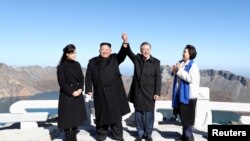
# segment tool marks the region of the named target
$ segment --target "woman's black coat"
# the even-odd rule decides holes
[[[87,116],[86,117],[86,112],[84,98],[82,94],[80,96],[76,97],[72,96],[73,92],[79,89],[83,89],[84,82],[84,78],[80,64],[78,62],[71,60],[67,60],[63,62],[57,67],[57,75],[58,81],[60,88],[59,102],[58,111],[58,127],[61,129],[67,129],[75,127],[82,125]]]

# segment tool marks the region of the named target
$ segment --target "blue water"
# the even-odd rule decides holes
[[[9,107],[14,103],[21,100],[56,100],[60,97],[59,96],[58,92],[45,92],[47,93],[42,93],[31,96],[17,97],[9,97],[0,99],[0,113],[9,113]]]
[[[45,92],[47,93],[42,93],[31,96],[17,97],[9,97],[0,99],[0,113],[9,113],[9,109],[12,104],[18,101],[23,100],[56,100],[60,97],[59,96],[58,92]],[[54,115],[57,114],[57,109],[27,109],[28,112],[47,112],[49,113],[49,117]],[[3,122],[2,124],[0,120],[0,122],[0,126],[5,124]]]

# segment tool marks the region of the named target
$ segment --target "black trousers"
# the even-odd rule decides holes
[[[180,104],[180,116],[183,129],[182,136],[183,134],[183,136],[188,138],[193,137],[192,125],[193,127],[195,120],[195,111],[196,107],[197,99],[190,99],[189,102],[189,104]]]
[[[96,126],[97,140],[105,140],[108,134],[109,130],[110,127],[111,131],[114,141],[115,140],[121,140],[123,137],[123,127],[121,122],[118,123],[106,125],[98,125]]]
[[[64,137],[64,141],[77,141],[77,134],[78,130],[77,127],[73,127],[75,128],[65,129],[64,130],[65,136]]]
[[[195,111],[196,107],[197,99],[190,99],[189,102],[189,104],[182,104],[181,102],[180,107],[180,116],[181,122],[183,126],[190,126],[194,125],[195,119]]]

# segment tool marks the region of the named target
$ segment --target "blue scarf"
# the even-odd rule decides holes
[[[172,101],[172,107],[174,108],[178,108],[179,103],[188,104],[189,104],[189,83],[181,79],[180,81],[180,85],[178,87],[180,87],[179,97],[178,95],[177,97],[177,88],[178,90],[177,85],[177,75],[175,75],[173,88]],[[189,72],[190,68],[191,68],[194,61],[192,60],[191,59],[187,65],[186,64],[184,70],[188,72]],[[182,59],[181,61],[178,62],[182,63]]]

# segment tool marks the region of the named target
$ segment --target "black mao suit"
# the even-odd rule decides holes
[[[130,112],[128,101],[125,91],[121,76],[119,69],[119,64],[123,62],[126,56],[125,48],[121,48],[118,54],[111,54],[110,57],[104,59],[100,56],[95,57],[89,60],[86,75],[85,83],[86,93],[94,91],[93,92],[95,109],[95,113],[97,133],[97,139],[101,140],[106,139],[107,129],[110,125],[113,131],[118,133],[114,134],[114,138],[122,138],[122,126],[121,124],[122,116]]]
[[[83,89],[84,82],[84,78],[80,64],[76,61],[71,60],[67,60],[63,62],[57,67],[57,75],[58,81],[60,88],[59,102],[58,113],[58,127],[61,129],[67,129],[75,127],[82,125],[87,116],[86,117],[86,112],[85,107],[83,94],[77,97],[72,96],[73,92],[79,89]]]

